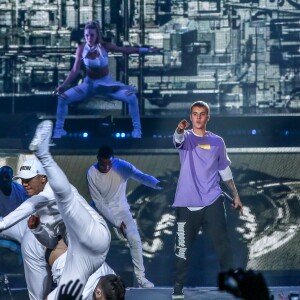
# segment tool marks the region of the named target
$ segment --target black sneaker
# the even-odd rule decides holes
[[[173,289],[172,298],[173,299],[184,299],[183,286],[180,284],[175,284]]]

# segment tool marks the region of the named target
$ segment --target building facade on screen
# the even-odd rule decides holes
[[[72,65],[77,44],[82,41],[84,23],[93,19],[101,20],[104,35],[114,43],[126,45],[153,46],[163,49],[159,54],[142,56],[134,55],[125,58],[116,54],[110,56],[112,73],[116,78],[138,86],[146,112],[157,109],[178,109],[183,104],[201,98],[206,99],[212,107],[212,113],[217,113],[223,110],[242,113],[249,111],[253,108],[275,112],[298,110],[300,42],[299,2],[291,0],[244,0],[236,1],[200,0],[196,1],[180,0],[151,1],[138,0],[0,0],[0,91],[2,99],[13,98],[49,96],[56,85],[62,82]]]

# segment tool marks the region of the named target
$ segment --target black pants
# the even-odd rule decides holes
[[[198,235],[200,228],[208,235],[212,242],[219,261],[221,271],[226,271],[233,268],[233,262],[232,251],[227,231],[226,220],[226,213],[224,205],[224,196],[220,196],[214,203],[200,210],[192,211],[185,207],[177,207],[176,216],[175,265],[175,284],[185,285],[184,284],[186,280],[191,248]]]

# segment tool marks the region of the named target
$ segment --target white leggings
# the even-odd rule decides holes
[[[122,101],[128,104],[129,111],[132,121],[134,129],[141,130],[140,116],[139,111],[138,102],[137,98],[135,94],[136,90],[122,83],[114,81],[109,74],[103,78],[96,80],[85,76],[84,82],[74,87],[69,89],[63,93],[58,96],[58,100],[56,118],[56,129],[62,129],[64,126],[64,122],[66,117],[68,113],[68,105],[72,103],[81,101],[87,99],[92,96],[99,94],[105,95],[110,97],[114,99]]]
[[[64,270],[58,285],[58,291],[61,285],[66,284],[71,280],[75,281],[79,279],[83,286],[81,292],[91,274],[95,272],[104,262],[109,248],[111,237],[106,223],[100,215],[90,207],[87,203],[79,194],[75,188],[71,186],[66,176],[54,160],[49,152],[41,155],[39,158],[46,172],[49,183],[55,195],[58,207],[66,227],[69,237],[68,251]]]

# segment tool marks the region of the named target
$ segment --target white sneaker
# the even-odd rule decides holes
[[[134,129],[131,134],[132,138],[141,138],[142,136],[141,130],[139,129]]]
[[[29,146],[29,150],[30,150],[37,153],[35,154],[41,154],[47,152],[48,152],[52,130],[53,124],[52,126],[52,121],[46,120],[42,122],[37,126],[35,134]]]
[[[58,139],[63,137],[67,135],[67,132],[63,129],[54,129],[54,132],[52,138],[56,138]]]
[[[144,277],[143,278],[137,279],[138,283],[140,288],[154,288],[154,284],[148,280]]]

